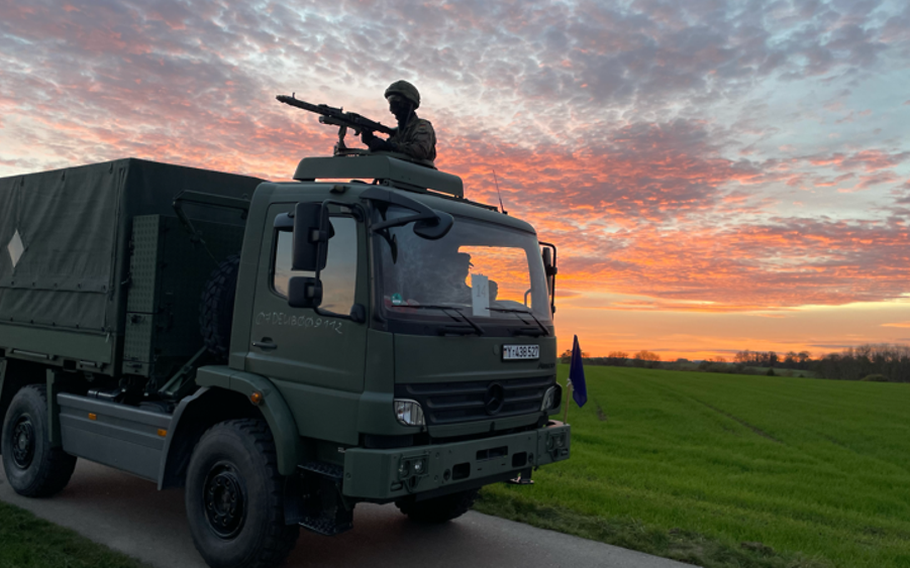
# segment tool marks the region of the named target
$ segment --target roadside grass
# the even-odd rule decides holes
[[[91,541],[72,531],[43,520],[20,508],[0,502],[0,568],[40,568],[55,567],[78,568],[146,568],[146,565],[128,556]]]
[[[587,366],[588,403],[582,410],[573,404],[568,413],[572,431],[572,458],[540,469],[534,474],[535,486],[494,485],[483,490],[477,510],[712,568],[910,567],[910,385],[818,380]],[[560,378],[567,376],[568,366],[560,366]]]

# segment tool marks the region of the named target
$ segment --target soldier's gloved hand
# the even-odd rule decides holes
[[[380,138],[373,136],[370,140],[365,142],[368,146],[371,151],[392,151],[392,147],[390,143]]]
[[[373,132],[368,130],[363,130],[361,133],[361,140],[365,145],[369,146],[371,140],[376,138]]]

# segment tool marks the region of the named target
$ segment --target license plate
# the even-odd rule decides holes
[[[539,345],[503,345],[502,360],[534,360],[539,359]]]

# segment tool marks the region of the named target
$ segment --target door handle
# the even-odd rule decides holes
[[[260,341],[253,341],[252,346],[260,349],[264,351],[269,351],[277,349],[277,344],[272,341],[271,338],[264,338]]]

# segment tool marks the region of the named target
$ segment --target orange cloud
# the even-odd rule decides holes
[[[906,14],[882,5],[875,16],[828,4],[823,19],[811,12],[789,21],[761,3],[720,15],[707,4],[503,3],[368,3],[343,0],[330,8],[245,4],[226,10],[218,2],[196,1],[156,5],[93,4],[60,10],[37,5],[0,7],[0,46],[5,76],[0,85],[0,171],[11,174],[131,156],[287,180],[301,156],[329,154],[336,135],[310,115],[277,104],[273,95],[296,90],[301,97],[344,107],[390,123],[381,88],[398,77],[413,78],[426,98],[419,115],[433,120],[438,132],[439,167],[464,177],[469,199],[499,203],[490,170],[496,171],[506,209],[536,226],[542,239],[560,246],[559,300],[569,313],[589,311],[632,325],[635,317],[725,318],[750,313],[749,325],[771,322],[801,306],[877,302],[903,297],[908,281],[910,197],[907,144],[872,127],[907,116],[900,101],[870,105],[850,80],[868,90],[908,52]],[[801,91],[828,92],[818,110],[804,97],[789,114],[769,105],[783,81],[795,101]],[[828,139],[830,122],[839,117],[841,138]],[[813,134],[801,130],[813,121],[828,124]],[[733,349],[723,334],[703,335]],[[828,336],[815,343],[834,345]],[[884,322],[875,328],[901,328]]]

